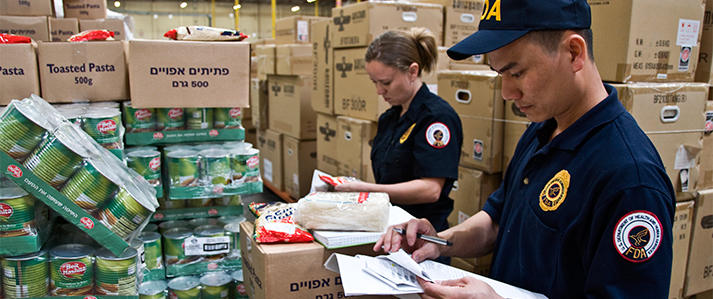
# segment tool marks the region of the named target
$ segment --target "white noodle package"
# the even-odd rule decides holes
[[[388,193],[370,192],[314,192],[298,200],[294,216],[294,220],[299,224],[308,229],[323,230],[358,231],[383,231],[388,227],[390,204]]]

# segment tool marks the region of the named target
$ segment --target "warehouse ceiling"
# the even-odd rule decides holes
[[[305,0],[276,0],[276,3],[281,4],[291,4],[296,5],[300,4],[305,4],[309,3]],[[327,6],[334,7],[335,3],[335,0],[319,0],[320,7]],[[271,0],[240,0],[240,3],[271,3]],[[222,2],[230,3],[234,3],[235,0],[215,0],[217,3]],[[176,0],[170,1],[162,0],[152,1],[155,2],[174,2],[179,3],[185,0],[177,1]],[[209,2],[212,0],[188,0],[186,2]],[[145,0],[121,0],[129,2],[133,1],[147,1]],[[343,5],[349,2],[347,1],[343,1]]]

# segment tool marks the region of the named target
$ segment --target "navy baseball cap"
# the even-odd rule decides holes
[[[538,30],[586,29],[591,27],[591,9],[585,0],[501,0],[497,1],[485,1],[484,8],[478,30],[446,51],[448,56],[455,60],[465,59],[472,55],[488,53],[504,46],[523,36],[530,31]]]

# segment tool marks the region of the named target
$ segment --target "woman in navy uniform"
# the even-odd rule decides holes
[[[460,118],[451,106],[441,98],[430,92],[427,86],[420,79],[421,73],[435,71],[438,55],[435,38],[426,28],[415,28],[410,31],[388,31],[377,37],[368,48],[365,56],[367,73],[376,86],[377,93],[385,99],[392,107],[379,117],[378,130],[373,142],[371,157],[376,183],[352,182],[337,186],[335,191],[354,191],[385,192],[389,194],[392,203],[398,205],[417,218],[427,218],[438,231],[448,228],[447,218],[453,208],[453,202],[449,197],[450,190],[458,176],[458,165],[463,136]]]

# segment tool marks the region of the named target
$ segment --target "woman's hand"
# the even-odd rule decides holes
[[[444,281],[438,281],[434,283],[428,282],[420,278],[417,278],[419,283],[424,291],[420,298],[429,299],[441,298],[458,299],[504,299],[500,296],[492,289],[492,287],[486,283],[471,276],[467,276],[459,279]]]

